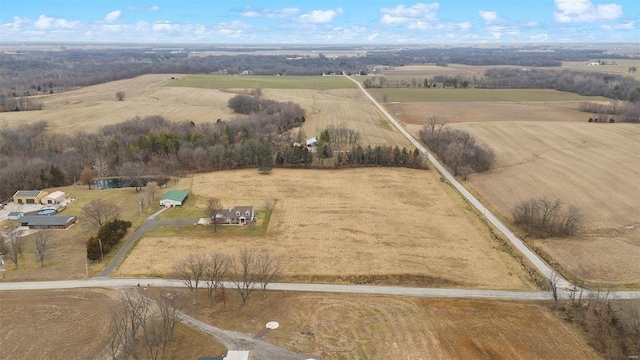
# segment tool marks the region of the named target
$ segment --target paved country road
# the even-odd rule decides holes
[[[528,261],[532,264],[548,279],[554,279],[558,289],[562,290],[569,289],[578,289],[549,266],[533,251],[506,226],[487,208],[465,188],[455,178],[435,157],[387,112],[366,90],[357,80],[347,76],[347,78],[354,82],[366,96],[382,113],[421,153],[425,155],[442,176],[454,186],[468,202],[472,205],[500,232],[510,241],[512,245],[526,257]]]

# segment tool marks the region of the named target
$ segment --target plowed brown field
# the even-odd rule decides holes
[[[205,296],[201,297],[200,306],[188,310],[201,320],[221,327],[252,334],[258,334],[268,321],[278,321],[281,327],[264,334],[263,340],[318,359],[547,359],[599,359],[598,355],[585,342],[583,338],[556,318],[548,309],[540,305],[497,301],[439,300],[381,296],[269,292],[266,299],[255,293],[244,307],[234,293],[230,295],[225,308],[222,304],[210,306]]]
[[[575,205],[584,216],[584,231],[577,236],[565,239],[548,239],[536,242],[561,265],[580,277],[585,276],[589,281],[617,284],[640,283],[640,184],[640,128],[635,124],[546,123],[538,122],[457,123],[452,127],[464,129],[492,147],[497,153],[497,163],[494,169],[486,173],[471,176],[468,184],[472,187],[504,216],[509,217],[514,206],[521,201],[533,197],[559,198],[567,205]]]
[[[211,253],[217,250],[233,254],[244,245],[260,249],[268,249],[285,262],[285,275],[298,278],[362,276],[423,277],[426,284],[436,286],[461,286],[477,288],[525,289],[533,288],[524,269],[495,240],[486,226],[452,188],[442,184],[436,172],[410,169],[370,168],[339,170],[301,170],[275,169],[271,175],[260,175],[254,170],[225,171],[194,176],[192,191],[195,195],[221,198],[224,206],[249,205],[261,207],[265,199],[278,199],[266,236],[251,237],[210,233],[205,239],[185,236],[169,237],[147,237],[141,240],[116,273],[120,276],[146,275],[169,272],[176,262],[191,253]]]

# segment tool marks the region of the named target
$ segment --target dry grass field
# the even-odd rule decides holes
[[[108,345],[110,320],[109,303],[117,297],[117,292],[99,289],[68,289],[69,290],[22,291],[2,292],[0,298],[0,308],[2,312],[0,319],[0,342],[1,348],[0,359],[94,359],[109,358],[105,351]],[[226,348],[214,338],[180,323],[175,332],[175,341],[167,350],[167,359],[195,359],[202,355],[215,356],[226,353]]]
[[[336,89],[319,91],[303,89],[285,89],[281,90],[265,89],[263,93],[265,97],[279,101],[292,101],[303,107],[307,112],[306,121],[301,128],[308,137],[316,136],[330,125],[336,126],[344,125],[348,128],[359,131],[361,136],[360,143],[366,145],[386,145],[404,147],[411,147],[410,143],[395,127],[391,126],[369,100],[358,89]]]
[[[590,281],[617,284],[640,283],[640,184],[640,128],[635,124],[603,124],[547,122],[494,122],[490,123],[464,123],[451,125],[470,132],[481,141],[487,143],[497,152],[497,165],[488,173],[471,176],[468,184],[473,188],[505,217],[509,217],[512,209],[518,202],[533,197],[543,196],[562,199],[564,203],[578,207],[583,214],[585,231],[577,236],[566,239],[549,239],[535,242],[556,261],[575,275],[584,276]]]
[[[227,105],[228,99],[236,95],[233,91],[205,88],[176,86],[190,83],[179,80],[170,80],[172,76],[181,80],[182,75],[149,75],[92,86],[60,94],[46,95],[37,97],[44,105],[44,109],[39,111],[13,112],[0,113],[0,123],[12,126],[43,120],[48,122],[50,131],[61,133],[95,132],[105,125],[118,123],[136,117],[160,115],[171,121],[214,122],[218,119],[228,120],[237,116]],[[253,77],[241,77],[243,85],[253,84],[252,79],[263,86],[263,97],[280,101],[292,101],[302,106],[307,111],[306,121],[302,128],[308,137],[315,136],[329,125],[344,125],[361,132],[361,144],[409,146],[409,142],[394,128],[390,126],[370,102],[356,89],[343,89],[353,85],[342,77],[316,77],[314,81],[302,82],[299,77],[277,81],[274,76],[267,83],[264,77]],[[205,83],[226,88],[234,84],[234,76],[203,77]],[[125,101],[117,101],[114,94],[120,90],[126,93]],[[306,89],[288,89],[307,85],[312,88]],[[277,85],[278,89],[266,88]],[[339,87],[335,89],[325,89],[333,86]]]
[[[275,169],[271,175],[260,175],[254,170],[225,171],[194,176],[192,190],[195,195],[221,198],[223,206],[246,205],[262,206],[264,200],[277,199],[266,236],[253,237],[207,233],[203,236],[173,234],[169,236],[156,235],[143,238],[116,272],[116,276],[132,276],[168,273],[175,263],[191,253],[209,253],[220,251],[232,254],[245,245],[258,249],[268,249],[285,263],[285,278],[301,281],[349,281],[349,276],[384,278],[387,283],[407,283],[406,276],[415,280],[411,283],[436,286],[508,289],[533,289],[527,273],[517,261],[507,254],[485,225],[452,188],[442,184],[436,172],[410,169],[369,168],[337,170],[301,170]]]
[[[269,292],[265,300],[259,293],[252,294],[246,306],[242,306],[239,297],[230,291],[226,307],[221,304],[209,305],[203,291],[199,307],[189,307],[188,312],[203,321],[228,329],[253,334],[259,333],[268,321],[279,321],[280,327],[265,334],[261,339],[282,347],[320,359],[569,359],[596,359],[600,358],[586,343],[580,334],[563,323],[542,305],[495,301],[445,300],[360,295]]]
[[[0,123],[15,125],[42,120],[47,120],[51,131],[62,133],[73,133],[81,131],[94,132],[104,125],[118,123],[138,116],[142,117],[160,115],[172,121],[191,120],[195,122],[215,121],[219,118],[226,119],[232,117],[233,113],[226,105],[228,100],[233,94],[211,89],[199,89],[168,87],[163,87],[173,77],[180,77],[180,75],[161,74],[157,75],[145,75],[131,79],[121,80],[83,88],[65,93],[39,96],[35,97],[44,104],[44,109],[39,111],[13,112],[0,113]],[[114,94],[118,91],[125,91],[125,101],[117,101]]]
[[[417,102],[385,104],[386,108],[391,111],[395,118],[401,121],[416,132],[422,128],[427,117],[435,115],[445,117],[448,123],[471,122],[533,121],[540,122],[585,122],[594,115],[578,111],[579,102],[534,102],[498,101],[496,102],[474,102],[470,103],[458,102]]]

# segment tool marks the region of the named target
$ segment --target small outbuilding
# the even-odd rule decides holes
[[[182,206],[190,194],[186,191],[176,190],[170,190],[161,198],[159,202],[160,206],[169,207]]]
[[[66,196],[64,192],[60,191],[55,191],[47,195],[42,198],[41,203],[45,205],[55,204],[59,204],[63,202],[64,202]]]
[[[17,220],[25,214],[21,212],[9,212],[8,217],[9,220]]]
[[[42,199],[47,195],[47,192],[40,190],[18,190],[13,196],[13,202],[16,204],[40,204]]]

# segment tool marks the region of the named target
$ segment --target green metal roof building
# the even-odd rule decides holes
[[[175,190],[170,190],[161,198],[159,202],[160,206],[168,207],[181,206],[183,205],[184,201],[188,198],[189,194],[187,191]]]

